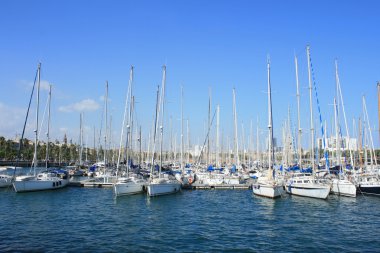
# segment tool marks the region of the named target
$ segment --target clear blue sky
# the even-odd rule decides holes
[[[368,111],[372,127],[375,126],[374,141],[378,147],[378,128],[376,83],[380,78],[379,17],[380,1],[157,1],[21,1],[13,0],[0,2],[0,111],[2,115],[0,126],[0,135],[11,137],[20,132],[33,80],[38,62],[42,62],[42,80],[53,84],[52,137],[61,140],[65,132],[76,142],[78,138],[79,108],[85,108],[85,126],[99,129],[105,81],[109,81],[110,104],[115,138],[119,136],[130,65],[135,65],[135,93],[138,124],[142,124],[144,136],[150,127],[154,111],[156,86],[161,83],[161,65],[167,64],[167,105],[166,115],[172,115],[175,122],[174,127],[179,139],[180,123],[180,85],[184,85],[184,114],[190,121],[190,127],[193,143],[203,139],[204,123],[207,119],[208,91],[211,86],[213,107],[220,103],[221,109],[221,126],[226,134],[232,134],[232,88],[236,87],[239,132],[243,121],[247,136],[251,119],[256,123],[256,118],[260,116],[260,125],[263,130],[267,127],[266,60],[268,53],[271,59],[274,121],[275,135],[280,138],[281,126],[286,117],[288,105],[292,108],[292,124],[296,124],[296,111],[294,54],[298,54],[301,87],[302,125],[307,140],[309,125],[307,78],[306,45],[310,43],[323,120],[327,119],[330,126],[333,115],[332,103],[335,92],[334,59],[338,58],[341,83],[350,127],[352,132],[352,118],[361,116],[361,96],[366,95]],[[47,91],[42,90],[41,114],[44,108]],[[92,132],[87,131],[90,145],[92,145]],[[26,136],[33,136],[30,130]]]

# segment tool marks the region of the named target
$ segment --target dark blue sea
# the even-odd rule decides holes
[[[355,198],[329,196],[328,200],[322,200],[291,196],[275,200],[254,196],[250,190],[184,190],[177,194],[151,198],[144,195],[125,196],[115,199],[112,189],[98,188],[79,188],[70,187],[54,191],[26,193],[16,193],[11,189],[0,190],[1,199],[0,224],[0,252],[160,252],[380,252],[380,241],[379,237],[380,227],[380,198],[359,196]]]

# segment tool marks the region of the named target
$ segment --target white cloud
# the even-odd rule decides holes
[[[0,114],[2,119],[0,121],[0,135],[5,137],[8,138],[14,138],[16,133],[19,134],[22,132],[22,128],[24,123],[26,113],[26,109],[19,108],[13,107],[8,106],[0,102]]]
[[[71,112],[75,111],[79,112],[88,111],[95,111],[99,108],[99,104],[95,101],[91,99],[85,99],[81,101],[76,103],[65,106],[61,106],[59,107],[59,111],[64,112]]]
[[[40,90],[44,90],[48,91],[49,89],[49,87],[51,83],[49,81],[45,80],[41,80],[40,83]],[[21,80],[20,82],[28,87],[28,89],[31,87],[33,87],[34,82],[32,81]],[[36,83],[36,87],[37,89],[37,85]]]
[[[40,89],[43,90],[47,90],[48,92],[50,84],[49,82],[45,80],[41,80],[40,85]]]

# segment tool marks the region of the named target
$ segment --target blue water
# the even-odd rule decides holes
[[[144,194],[114,198],[112,189],[92,188],[73,188],[69,187],[61,190],[29,193],[14,193],[12,189],[0,190],[1,200],[0,225],[0,252],[13,251],[58,252],[233,252],[240,251],[265,252],[283,251],[322,252],[380,252],[380,240],[378,239],[380,228],[379,214],[380,198],[359,196],[355,198],[329,196],[328,200],[322,200],[291,196],[275,200],[254,196],[249,190],[209,190],[183,191],[177,194],[152,198],[147,198]]]

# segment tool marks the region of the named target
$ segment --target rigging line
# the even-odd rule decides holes
[[[13,178],[15,178],[16,172],[16,168],[18,167],[21,154],[22,142],[24,137],[27,121],[29,114],[31,104],[35,88],[37,78],[38,74],[38,70],[37,69],[32,90],[30,98],[26,115],[23,128],[22,134],[19,142],[17,155],[17,159],[13,175]]]
[[[202,157],[205,145],[206,145],[206,141],[208,140],[210,131],[215,117],[216,111],[216,109],[215,109],[211,122],[208,129],[208,133],[207,134],[204,142],[202,147],[200,155],[198,156],[197,163],[195,164],[199,165],[200,159]]]
[[[322,117],[321,113],[319,100],[317,90],[316,84],[315,77],[311,56],[309,55],[310,60],[310,64],[312,75],[313,82],[314,88],[317,104],[318,111],[319,115],[320,124],[322,136],[323,146],[325,147],[324,154],[326,161],[326,167],[329,173],[329,166],[328,153],[326,150],[325,139],[325,135],[323,125]]]

